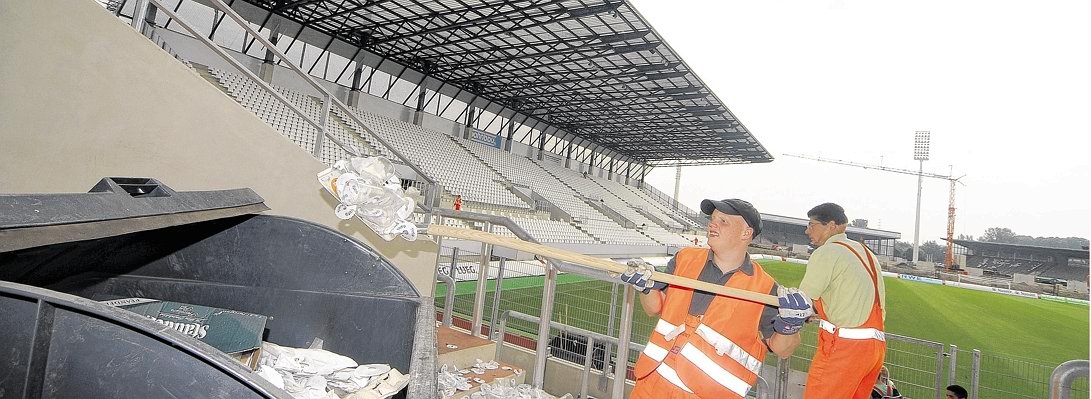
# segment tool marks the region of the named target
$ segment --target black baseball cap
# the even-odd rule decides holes
[[[731,199],[717,200],[705,199],[700,203],[702,212],[707,215],[711,215],[715,209],[723,213],[742,217],[753,231],[752,238],[756,237],[760,234],[762,227],[762,223],[760,214],[754,206],[745,200],[737,199]]]

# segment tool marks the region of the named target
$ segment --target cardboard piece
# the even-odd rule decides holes
[[[102,303],[136,313],[208,344],[256,371],[259,362],[262,337],[268,317],[263,315],[199,305],[142,298],[127,298],[102,301]]]

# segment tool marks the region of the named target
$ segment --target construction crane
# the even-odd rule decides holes
[[[955,203],[956,183],[966,185],[958,180],[966,176],[953,177],[953,174],[943,175],[919,171],[914,171],[906,169],[895,168],[879,165],[872,165],[836,159],[832,159],[785,153],[785,156],[822,162],[831,163],[887,172],[906,174],[920,177],[924,177],[948,180],[950,184],[949,193],[949,201],[947,225],[947,243],[945,257],[945,268],[949,271],[954,259],[953,248],[955,213]]]

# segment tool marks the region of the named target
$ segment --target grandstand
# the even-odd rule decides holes
[[[965,256],[965,269],[972,271],[978,270],[988,275],[1011,277],[1020,274],[1071,281],[1088,282],[1089,272],[1089,251],[1085,249],[1056,248],[1006,243],[986,242],[955,239],[956,252]]]
[[[763,226],[763,231],[756,241],[757,245],[768,246],[776,245],[782,247],[789,247],[793,245],[811,246],[810,239],[806,236],[805,232],[809,219],[769,214],[762,214]],[[849,226],[846,231],[848,238],[865,243],[882,260],[892,260],[894,256],[894,242],[901,237],[900,233],[896,232],[853,226]]]
[[[353,107],[352,113],[371,128],[366,129],[339,112],[333,112],[330,124],[333,135],[343,143],[351,143],[359,153],[391,156],[391,152],[369,136],[369,131],[379,135],[444,187],[446,197],[461,195],[467,203],[466,210],[497,210],[511,217],[541,242],[566,243],[685,246],[694,244],[680,234],[685,228],[694,229],[694,225],[684,226],[675,219],[684,217],[641,194],[641,189],[612,180],[580,173],[548,160],[536,160],[378,114],[365,112]],[[244,76],[195,63],[203,75],[272,127],[305,150],[312,151],[318,132]],[[274,85],[277,91],[317,120],[320,112],[319,99]],[[319,158],[327,164],[348,157],[348,153],[330,141],[325,141]],[[546,206],[563,211],[564,220],[543,220],[528,209],[533,204],[538,207]],[[539,198],[530,204],[516,195],[518,185]]]
[[[364,243],[389,260],[417,287],[423,303],[456,297],[466,330],[480,323],[483,295],[469,296],[485,284],[501,310],[540,311],[543,318],[588,320],[597,333],[620,337],[621,290],[613,283],[619,303],[611,304],[610,284],[575,272],[543,276],[543,262],[458,240],[384,241],[357,222],[333,217],[334,200],[313,181],[317,171],[351,154],[382,155],[392,160],[405,185],[421,190],[417,220],[448,214],[454,195],[464,198],[464,214],[504,216],[539,242],[604,257],[667,256],[682,245],[705,245],[705,221],[643,181],[654,167],[771,162],[772,156],[626,1],[566,0],[559,1],[413,0],[398,2],[234,0],[229,6],[287,56],[274,55],[213,8],[215,0],[182,0],[170,5],[180,19],[152,6],[149,21],[133,17],[144,0],[109,0],[103,9],[89,10],[85,0],[19,3],[17,13],[0,16],[0,30],[16,27],[11,37],[33,37],[36,44],[15,46],[8,59],[34,59],[46,68],[0,63],[0,85],[21,94],[18,101],[0,101],[5,121],[0,152],[14,166],[0,175],[4,192],[58,192],[86,190],[87,180],[122,174],[149,175],[187,189],[252,187],[277,214],[315,221]],[[802,219],[767,214],[763,243],[806,244]],[[553,392],[573,392],[572,365],[551,358],[545,387]],[[850,228],[850,237],[864,241],[881,255],[890,254],[898,233]],[[450,216],[438,223],[514,236],[506,227]],[[548,321],[541,328],[512,326],[529,343],[552,341]],[[208,51],[182,24],[193,24],[228,54],[228,60]],[[924,392],[943,370],[924,371],[918,381]],[[451,275],[462,283],[437,289],[438,274]],[[580,359],[555,347],[549,352],[564,360]],[[595,342],[596,368],[606,365]],[[558,282],[557,300],[543,298]],[[517,350],[531,354],[535,348],[524,345]],[[646,334],[646,323],[632,326]]]

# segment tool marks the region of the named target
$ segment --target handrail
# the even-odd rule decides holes
[[[266,91],[315,128],[322,132],[336,144],[349,153],[355,156],[362,155],[352,147],[347,145],[339,140],[323,128],[321,124],[312,118],[276,90],[272,86],[265,82],[235,59],[228,54],[220,47],[200,33],[187,22],[181,18],[168,7],[164,6],[159,0],[147,0],[182,27],[194,37],[211,49],[218,55]],[[316,148],[320,149],[320,143],[316,143]]]
[[[615,399],[622,399],[624,392],[625,381],[627,381],[629,348],[643,352],[645,345],[628,342],[623,346],[621,339],[549,320],[545,323],[541,323],[541,318],[508,309],[501,314],[498,328],[499,332],[494,358],[498,361],[501,357],[508,319],[510,318],[538,324],[541,331],[543,325],[547,331],[551,328],[556,328],[560,331],[582,336],[588,339],[587,350],[581,383],[581,397],[586,397],[587,386],[589,382],[590,364],[589,360],[592,356],[593,345],[596,340],[616,345],[620,348],[616,356],[614,368],[614,387],[611,397]],[[535,370],[536,375],[544,375],[545,356],[540,356],[543,361],[541,365],[536,364],[535,367],[540,367]],[[603,374],[607,367],[609,359],[603,358]],[[538,341],[543,342],[543,335],[538,335]]]
[[[434,187],[436,182],[430,178],[407,158],[373,131],[352,112],[349,107],[330,93],[326,88],[321,85],[312,77],[297,66],[271,42],[262,36],[231,8],[220,0],[207,0],[234,20],[239,25],[278,57],[315,89],[324,94],[335,105],[396,157],[409,167],[422,178]]]
[[[545,281],[543,285],[542,306],[542,314],[547,320],[552,316],[557,272],[562,270],[572,272],[606,281],[613,280],[605,272],[581,266],[560,262],[547,258],[536,256],[536,258],[544,262],[546,266]],[[489,223],[506,227],[519,239],[534,243],[539,243],[536,239],[507,217],[463,211],[457,211],[440,208],[433,208],[433,215],[442,218],[451,218]],[[537,343],[534,374],[530,383],[540,389],[544,383],[544,371],[548,350],[548,340],[539,339]],[[549,324],[541,323],[538,337],[549,337]]]
[[[1091,368],[1088,360],[1071,360],[1061,364],[1055,368],[1050,377],[1049,396],[1050,399],[1070,399],[1072,392],[1072,386],[1075,379],[1082,377],[1086,379]]]
[[[438,272],[436,275],[446,283],[447,289],[443,313],[443,322],[444,326],[449,327],[452,325],[453,314],[452,313],[454,306],[454,295],[456,287],[455,280],[450,275],[446,275]]]
[[[607,343],[620,346],[618,338],[594,332],[554,321],[549,321],[549,326],[570,334],[582,336],[587,339],[587,347],[585,355],[584,371],[581,380],[581,397],[587,397],[586,392],[588,381],[587,377],[589,373],[591,360],[593,352],[593,346],[596,341],[603,341]],[[516,319],[536,324],[541,322],[540,318],[512,310],[506,310],[500,317],[500,335],[498,335],[495,359],[500,359],[508,319]],[[760,376],[755,384],[757,399],[769,399],[771,392],[769,384],[765,379]],[[628,363],[615,362],[615,367],[622,367],[622,372],[614,372],[615,386],[623,387],[624,383],[618,386],[617,381],[627,381]],[[639,352],[644,350],[645,345],[630,341],[629,348]],[[609,359],[603,358],[604,369]],[[621,353],[619,349],[619,359],[623,358]],[[624,358],[629,356],[625,353]],[[620,375],[621,379],[617,380]]]

